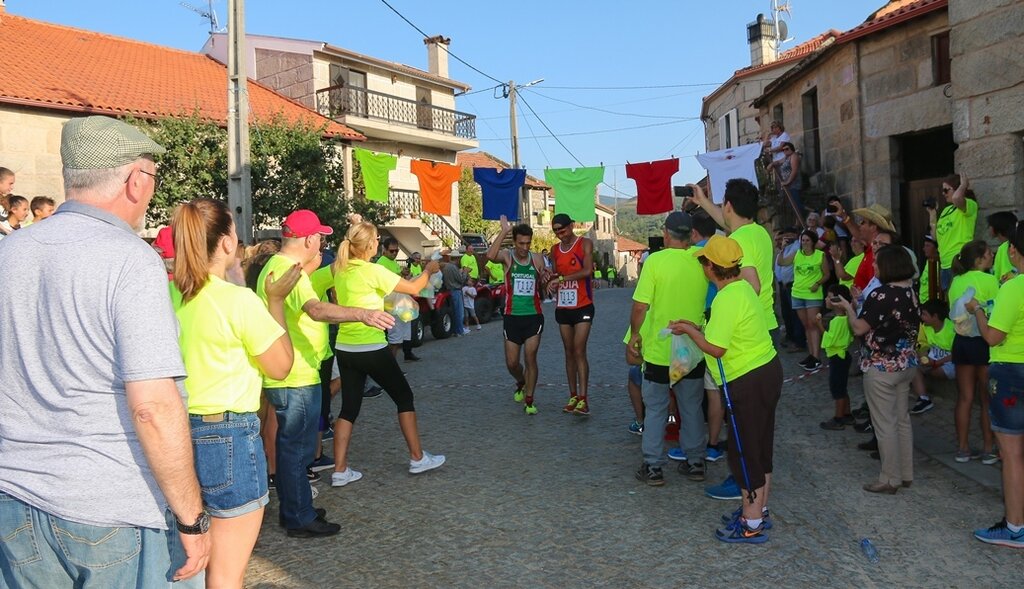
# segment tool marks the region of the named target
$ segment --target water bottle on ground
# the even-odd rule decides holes
[[[879,556],[877,550],[869,539],[865,538],[861,540],[860,544],[862,551],[866,557],[871,563],[876,564],[879,562]]]

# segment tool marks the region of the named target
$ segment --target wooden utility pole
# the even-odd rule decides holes
[[[228,0],[228,24],[227,28],[228,46],[228,183],[228,204],[235,216],[236,230],[240,241],[247,245],[252,244],[254,239],[252,205],[249,125],[249,104],[247,86],[247,62],[245,37],[244,0]]]

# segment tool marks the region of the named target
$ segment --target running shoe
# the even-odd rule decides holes
[[[590,411],[586,396],[579,399],[573,411],[574,415],[589,416]]]
[[[966,463],[970,461],[972,457],[970,450],[958,450],[954,456],[954,460],[958,463]]]
[[[642,435],[643,429],[643,423],[639,421],[634,419],[628,427],[629,432],[635,435]]]
[[[930,399],[926,398],[921,398],[919,397],[917,402],[910,411],[910,414],[915,415],[921,414],[926,412],[934,408],[934,403]]]
[[[409,472],[412,474],[417,474],[438,468],[444,464],[445,460],[445,455],[433,455],[423,450],[423,457],[419,460],[410,460]]]
[[[707,445],[706,450],[706,460],[710,462],[716,462],[724,458],[725,452],[721,448],[720,443],[715,445]]]
[[[1000,457],[997,451],[991,451],[993,452],[983,453],[981,457],[981,462],[986,465],[993,465],[1000,461]]]
[[[733,476],[729,475],[720,485],[705,487],[705,493],[708,497],[719,500],[738,500],[742,498],[741,491]]]
[[[742,506],[731,513],[722,515],[721,520],[724,525],[730,525],[742,516]],[[767,530],[772,529],[773,525],[769,510],[767,507],[762,510],[762,517],[764,529]]]
[[[699,482],[705,481],[706,475],[706,465],[704,461],[696,461],[691,463],[687,462],[681,462],[677,468],[678,472],[686,476],[688,480]]]
[[[524,405],[524,411],[526,415],[534,415],[537,413],[537,409],[534,404],[531,402]]]
[[[974,531],[974,537],[983,542],[993,544],[1014,548],[1024,548],[1024,529],[1015,533],[1010,530],[1005,519],[988,528],[978,529]]]
[[[806,369],[806,366],[816,360],[812,355],[808,354],[804,359],[799,362],[798,363],[799,366]]]
[[[523,403],[525,398],[525,393],[523,389],[519,387],[514,394],[513,399],[515,403]]]
[[[810,372],[814,372],[822,368],[822,362],[818,359],[812,356],[809,357],[809,361],[801,365],[805,371]]]
[[[869,409],[865,401],[861,406],[852,413],[854,417],[860,419],[864,419],[868,418],[869,414]]]
[[[716,531],[716,536],[718,540],[728,543],[743,543],[760,544],[768,541],[769,539],[765,533],[765,526],[763,522],[755,528],[752,528],[747,525],[747,520],[742,517],[737,518],[736,522]]]
[[[572,413],[575,409],[580,400],[577,396],[571,396],[566,405],[562,410],[567,413]]]
[[[320,457],[314,460],[314,462],[309,465],[309,469],[314,472],[319,472],[334,467],[334,459],[325,453],[322,453]]]
[[[347,466],[344,471],[333,473],[331,479],[331,487],[343,487],[350,483],[360,480],[363,476],[362,473]]]
[[[660,486],[664,485],[664,479],[662,469],[658,467],[653,467],[644,462],[635,474],[636,479],[644,482],[650,486]]]
[[[844,422],[839,418],[834,417],[830,419],[819,424],[821,429],[833,431],[837,431],[844,430],[845,428]]]
[[[854,430],[859,433],[870,433],[874,431],[872,424],[870,420],[854,425]]]
[[[685,452],[679,447],[675,447],[670,449],[667,453],[668,458],[674,461],[685,462],[687,459]]]
[[[322,442],[329,442],[333,440],[334,436],[334,432],[333,427],[328,427],[328,429],[322,433]]]
[[[307,478],[310,483],[315,483],[321,481],[321,476],[318,472],[314,472],[311,468],[307,468]]]
[[[363,394],[363,398],[374,398],[378,397],[384,393],[383,389],[379,386],[374,385],[365,390]]]

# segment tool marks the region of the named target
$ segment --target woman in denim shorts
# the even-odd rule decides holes
[[[272,276],[266,280],[267,306],[252,290],[226,282],[227,269],[236,261],[237,236],[230,211],[222,201],[199,199],[179,206],[172,219],[176,255],[173,287],[181,331],[180,344],[188,377],[185,381],[195,464],[205,509],[209,514],[212,549],[206,574],[207,586],[242,587],[245,570],[260,529],[268,497],[266,460],[259,432],[258,411],[263,373],[278,380],[288,375],[293,363],[292,346],[285,327],[284,299],[296,284],[301,272],[297,264],[274,281]]]
[[[974,536],[983,542],[1024,549],[1024,275],[1019,274],[999,288],[991,314],[987,319],[983,307],[975,300],[967,304],[968,311],[976,315],[983,339],[991,346],[988,388],[990,421],[1003,461],[1002,475],[1005,517],[992,527],[975,530]],[[1018,223],[1007,250],[1010,261],[1018,271],[1024,271],[1024,223]]]

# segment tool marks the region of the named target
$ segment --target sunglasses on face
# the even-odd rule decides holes
[[[944,194],[949,192],[952,190],[948,187],[943,187],[941,190]]]
[[[388,248],[387,253],[392,254],[397,254],[399,250],[397,249],[389,249]]]

